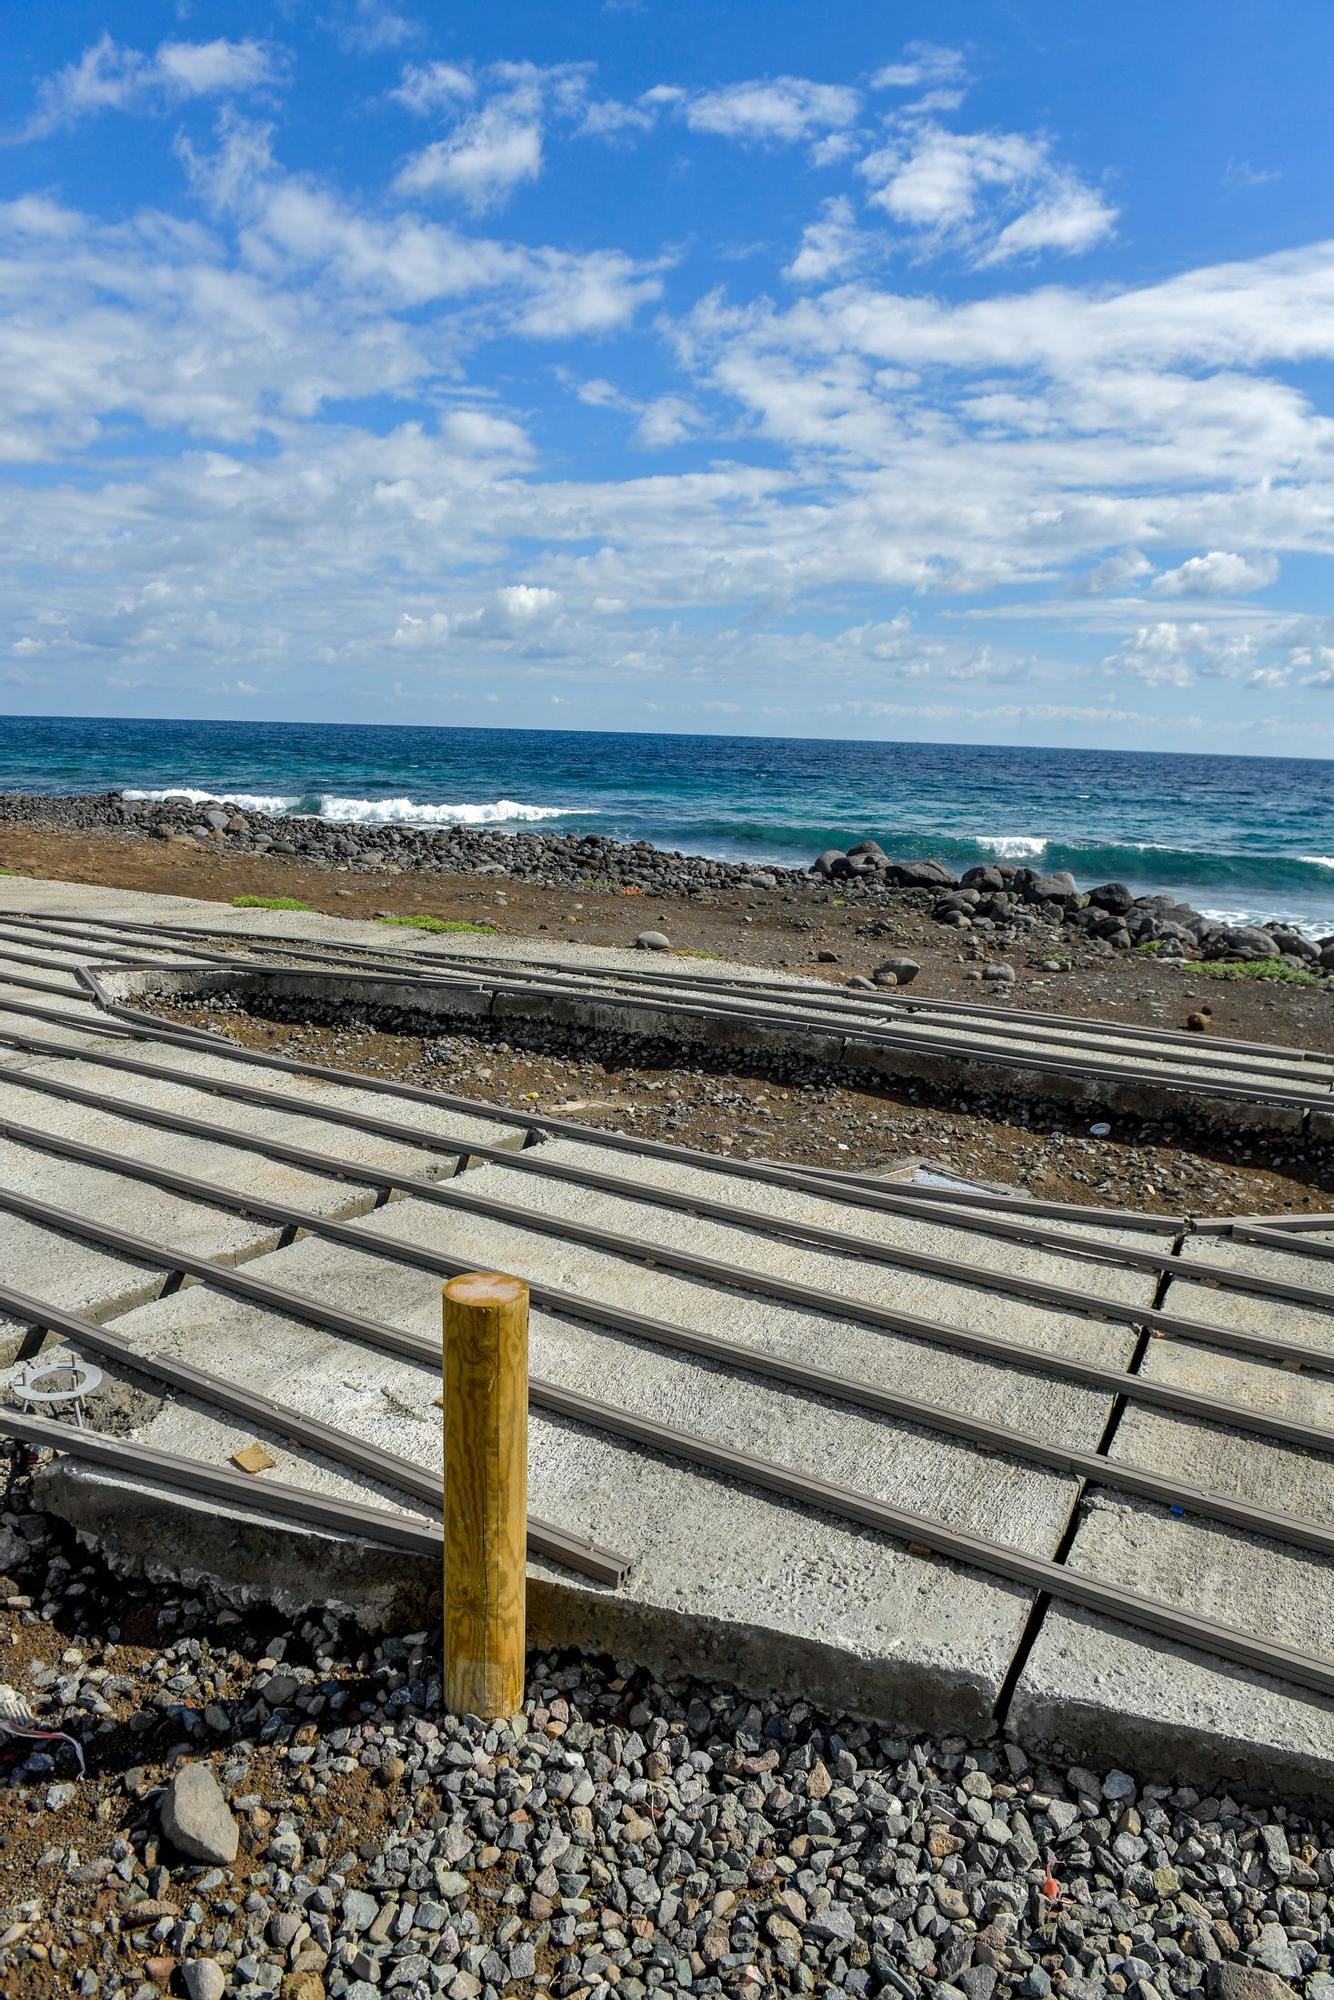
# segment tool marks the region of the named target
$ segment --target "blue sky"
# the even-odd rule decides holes
[[[1051,4],[566,0],[566,4],[81,5],[9,12],[0,116],[0,495],[0,707],[10,712],[504,724],[1334,754],[1333,174],[1326,101],[1334,28],[1327,4]]]

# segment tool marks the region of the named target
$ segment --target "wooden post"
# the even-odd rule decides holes
[[[457,1276],[444,1285],[444,1604],[445,1694],[447,1710],[491,1719],[516,1713],[523,1701],[525,1660],[529,1288],[521,1280],[492,1272]]]

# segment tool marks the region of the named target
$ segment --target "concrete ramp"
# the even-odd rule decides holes
[[[106,930],[79,939],[67,905],[35,987],[0,983],[0,1312],[11,1356],[46,1337],[85,1348],[148,1395],[120,1466],[81,1463],[75,1436],[42,1473],[48,1502],[122,1563],[212,1580],[239,1599],[346,1605],[371,1622],[421,1622],[437,1599],[440,1280],[458,1268],[501,1267],[533,1287],[530,1605],[534,1641],[609,1650],[942,1732],[1005,1728],[1044,1753],[1334,1800],[1334,1228],[1280,1232],[1253,1218],[1224,1229],[983,1192],[969,1199],[765,1162],[735,1162],[243,1050],[98,1004],[164,973],[106,957]],[[442,989],[408,962],[372,976],[427,1007]],[[237,977],[190,952],[162,953],[175,981]],[[228,1470],[231,1453],[258,1438],[276,1462],[254,1480]],[[183,1458],[210,1474],[207,1491],[182,1492],[174,1465]],[[312,1517],[276,1505],[280,1488],[309,1496]]]

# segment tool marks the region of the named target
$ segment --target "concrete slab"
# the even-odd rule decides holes
[[[1334,1263],[1302,1256],[1296,1245],[1290,1253],[1240,1242],[1224,1236],[1209,1234],[1186,1237],[1180,1251],[1181,1276],[1174,1278],[1167,1299],[1168,1309],[1205,1318],[1222,1326],[1280,1336],[1285,1339],[1334,1351]],[[1276,1281],[1285,1281],[1329,1291],[1329,1309],[1309,1306],[1263,1294],[1227,1291],[1208,1286],[1211,1273],[1237,1271]],[[1302,1374],[1302,1383],[1314,1379]]]
[[[25,1073],[153,1110],[207,1122],[254,1138],[256,1143],[294,1146],[326,1154],[351,1170],[358,1163],[415,1178],[448,1178],[459,1164],[455,1155],[431,1150],[435,1135],[461,1145],[488,1145],[513,1150],[522,1145],[522,1133],[509,1126],[475,1117],[451,1117],[436,1108],[405,1101],[404,1127],[421,1133],[420,1143],[383,1137],[310,1115],[309,1106],[336,1104],[341,1111],[389,1117],[397,1115],[373,1089],[347,1090],[315,1080],[243,1070],[233,1061],[174,1048],[137,1048],[135,1053],[180,1073],[180,1083],[111,1070],[97,1059],[104,1052],[93,1045],[84,1051],[84,1060],[28,1055],[19,1059]],[[280,1109],[219,1098],[199,1086],[211,1079],[252,1084],[274,1091],[281,1101]],[[20,1063],[6,1061],[0,1049],[0,1090]],[[210,1142],[182,1140],[180,1145],[203,1144],[212,1158],[218,1148]],[[244,1168],[247,1154],[226,1148]],[[34,1107],[49,1100],[34,1091],[30,1097]]]
[[[554,1285],[586,1301],[594,1314],[599,1304],[624,1308],[826,1368],[832,1373],[899,1387],[909,1393],[1092,1448],[1107,1417],[1107,1399],[1098,1392],[997,1366],[914,1339],[754,1294],[655,1268],[486,1217],[444,1211],[409,1198],[355,1225],[369,1239],[384,1236],[447,1252],[472,1267],[512,1270],[530,1282]],[[1124,1366],[1133,1346],[1133,1332],[894,1269],[866,1266],[861,1295],[958,1325],[1114,1367]],[[752,1259],[752,1269],[826,1270],[827,1261],[797,1250],[786,1260],[779,1246],[731,1231],[723,1248]],[[476,1168],[465,1179],[468,1190],[496,1190],[506,1177],[500,1168]],[[687,1235],[704,1227],[683,1217],[676,1233]],[[663,1215],[635,1206],[635,1214]]]
[[[535,1568],[536,1640],[632,1651],[668,1670],[722,1671],[756,1684],[946,1728],[984,1727],[1027,1617],[1032,1594],[914,1555],[880,1537],[691,1471],[657,1456],[534,1414],[530,1441],[532,1510],[626,1551],[635,1563],[626,1585],[613,1596],[575,1578]],[[532,1325],[532,1372],[601,1399],[947,1519],[1046,1552],[1059,1536],[1072,1498],[1073,1482],[986,1460],[946,1441],[844,1412],[537,1314]],[[238,1302],[209,1300],[195,1290],[126,1316],[117,1327],[140,1344],[183,1354],[436,1467],[441,1460],[435,1372],[320,1338]],[[151,1541],[137,1522],[133,1488],[114,1504],[111,1482],[66,1472],[59,1504],[111,1536],[127,1559],[162,1558],[162,1519],[155,1518]],[[142,1434],[146,1443],[221,1460],[252,1433],[225,1420],[167,1406]],[[265,1261],[265,1274],[308,1293],[348,1290],[358,1260],[310,1238]],[[439,1288],[429,1278],[384,1267],[375,1289],[397,1323],[438,1338]],[[367,1486],[271,1442],[280,1471],[320,1490],[369,1498]],[[191,1560],[229,1572],[227,1536],[191,1515],[186,1533]],[[328,1602],[325,1577],[311,1565],[304,1578]]]
[[[1169,1781],[1184,1772],[1199,1787],[1312,1801],[1327,1809],[1334,1797],[1334,1704],[1080,1612],[1054,1605],[1047,1609],[1006,1715],[1007,1730],[1056,1762],[1116,1763]],[[1192,1520],[1168,1520],[1158,1511],[1098,1496],[1089,1507],[1068,1556],[1069,1566],[1318,1654],[1329,1650],[1332,1567],[1327,1561]]]
[[[1025,1737],[1061,1757],[1112,1756],[1167,1776],[1183,1767],[1218,1785],[1334,1800],[1334,1704],[1091,1619],[1061,1606],[1048,1610],[1016,1690],[1008,1722]],[[1069,1565],[1317,1654],[1329,1654],[1334,1564],[1314,1554],[1126,1500],[1099,1494],[1087,1508],[1068,1556]],[[1132,1404],[1125,1407],[1111,1444],[1111,1458],[1172,1474],[1188,1484],[1327,1523],[1334,1519],[1334,1459]],[[1321,1425],[1334,1434],[1334,1377],[1293,1371],[1201,1345],[1154,1340],[1140,1369],[1146,1377]],[[1173,1280],[1167,1308],[1327,1347],[1334,1321],[1273,1300],[1200,1288],[1197,1283]],[[1290,1272],[1301,1261],[1212,1237],[1188,1239],[1185,1266]]]

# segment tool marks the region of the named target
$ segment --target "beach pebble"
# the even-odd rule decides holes
[[[200,1861],[228,1864],[235,1860],[239,1843],[239,1829],[211,1769],[205,1764],[191,1763],[178,1770],[163,1794],[160,1810],[162,1829],[170,1843],[181,1853]]]
[[[189,2000],[221,2000],[226,1988],[226,1977],[220,1965],[214,1959],[202,1958],[185,1961],[180,1968],[180,1975]]]

